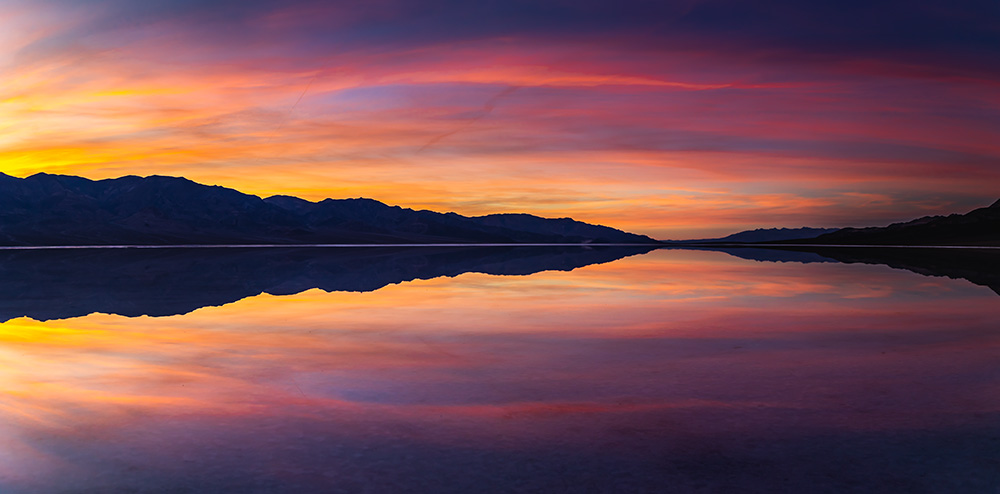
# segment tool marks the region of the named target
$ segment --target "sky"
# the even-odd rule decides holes
[[[524,1],[376,0],[372,1],[0,0],[0,172],[22,177],[43,171],[97,179],[131,175],[172,175],[259,195],[290,194],[309,199],[371,197],[393,205],[473,215],[518,211],[599,223],[663,239],[714,236],[750,228],[870,226],[987,206],[1000,197],[1000,3],[993,0],[921,1],[682,0],[678,1]]]

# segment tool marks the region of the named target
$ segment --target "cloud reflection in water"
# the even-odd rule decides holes
[[[0,325],[0,424],[0,487],[5,492],[240,492],[600,490],[642,492],[673,485],[680,490],[799,490],[822,484],[847,492],[904,488],[918,493],[965,487],[965,492],[986,492],[994,478],[1000,402],[996,357],[1000,344],[995,295],[982,286],[868,265],[755,263],[712,252],[658,251],[568,272],[548,271],[525,277],[500,277],[473,273],[388,286],[375,292],[305,292],[289,296],[263,295],[178,316],[129,318],[102,314],[43,323],[20,317]]]

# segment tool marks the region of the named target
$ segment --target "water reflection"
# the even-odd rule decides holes
[[[520,278],[472,273],[387,286],[375,292],[307,291],[289,296],[262,295],[180,316],[130,318],[100,314],[46,323],[20,317],[0,325],[0,492],[735,492],[995,492],[1000,451],[1000,337],[995,322],[1000,314],[992,291],[958,280],[921,276],[883,266],[826,263],[764,264],[713,252],[659,251],[569,271],[547,271]]]
[[[647,252],[651,247],[503,247],[481,248],[445,247],[406,248],[233,248],[0,250],[0,322],[25,315],[37,320],[63,319],[99,312],[132,316],[146,315],[157,316],[183,314],[202,307],[221,305],[264,293],[286,296],[317,287],[326,291],[372,291],[394,283],[474,272],[501,275],[524,275],[547,270],[566,270]]]
[[[963,279],[982,286],[987,286],[1000,296],[1000,248],[934,248],[826,247],[774,247],[770,248],[754,247],[694,247],[692,249],[724,252],[739,258],[768,262],[798,262],[803,263],[828,262],[857,263],[883,265],[898,269],[902,269],[927,276],[936,276]]]

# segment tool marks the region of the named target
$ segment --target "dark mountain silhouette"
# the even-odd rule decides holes
[[[547,270],[567,270],[648,252],[656,247],[581,246],[577,247],[469,247],[283,248],[137,248],[6,250],[0,251],[0,321],[25,316],[38,320],[62,319],[99,312],[131,316],[164,316],[186,313],[205,306],[218,306],[263,293],[287,295],[314,288],[330,291],[372,291],[393,283],[473,272],[501,275],[525,275]]]
[[[801,228],[777,228],[759,229],[743,231],[719,238],[703,239],[679,240],[665,241],[668,243],[679,243],[683,244],[692,243],[745,243],[792,240],[795,239],[807,239],[814,238],[822,234],[833,232],[839,230],[835,228],[817,228],[803,227]]]
[[[947,216],[929,216],[903,223],[897,223],[884,227],[858,228],[846,228],[819,236],[809,243],[841,245],[929,245],[1000,246],[1000,199],[989,207],[977,209],[965,214],[954,214]],[[793,241],[790,243],[799,243],[805,241]]]
[[[0,174],[0,245],[16,246],[108,245],[292,244],[509,243],[658,243],[651,238],[569,219],[547,219],[525,214],[499,214],[477,217],[405,209],[365,198],[336,200],[328,199],[315,203],[294,197],[278,196],[265,199],[222,187],[202,185],[183,178],[156,176],[144,177],[132,176],[94,181],[79,177],[40,173],[23,179]]]

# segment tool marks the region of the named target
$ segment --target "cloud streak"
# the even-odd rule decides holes
[[[513,210],[612,222],[614,226],[671,238],[763,226],[760,217],[815,226],[865,225],[908,219],[917,207],[953,213],[994,202],[1000,170],[1000,79],[992,62],[1000,53],[995,4],[969,1],[942,6],[927,2],[678,2],[384,2],[359,4],[335,2],[84,2],[63,0],[46,2],[8,2],[0,10],[0,171],[21,176],[40,171],[70,173],[99,178],[130,173],[183,175],[260,194],[294,193],[313,198],[364,195],[411,207],[431,207],[471,214]],[[720,204],[715,194],[686,193],[683,210],[711,223],[685,226],[667,199],[677,189],[725,191],[737,200]],[[768,204],[767,196],[800,201],[794,217],[781,216],[789,209],[745,209],[734,204]],[[876,210],[853,203],[851,194],[887,194],[892,205]],[[610,205],[635,214],[608,216]]]

